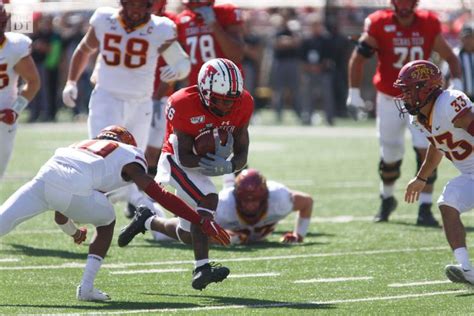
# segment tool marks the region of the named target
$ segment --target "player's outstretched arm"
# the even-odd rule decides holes
[[[285,233],[281,238],[281,242],[286,243],[293,243],[302,242],[307,233],[309,226],[312,214],[313,206],[313,199],[310,195],[303,192],[296,191],[292,191],[293,205],[293,211],[298,212],[295,223],[295,227],[293,231]]]
[[[445,60],[448,63],[450,72],[450,87],[458,90],[462,90],[462,80],[461,82],[462,73],[461,66],[459,60],[455,54],[450,46],[441,34],[438,34],[435,39],[433,47],[433,50],[439,54],[441,58]]]
[[[201,217],[196,211],[192,209],[181,199],[163,188],[150,177],[138,163],[132,163],[125,165],[122,171],[122,177],[126,180],[131,180],[142,190],[148,195],[161,205],[179,217],[183,218],[201,227],[201,230],[207,235],[219,241],[223,245],[228,245],[230,242],[230,238],[226,231],[211,219]]]
[[[79,245],[80,244],[86,240],[87,236],[87,228],[85,227],[77,228],[75,224],[67,217],[61,213],[57,211],[55,211],[55,215],[54,219],[56,223],[63,232],[68,235],[72,237],[75,243]]]
[[[441,161],[443,156],[442,152],[436,149],[436,147],[430,144],[424,161],[420,169],[417,174],[408,184],[406,188],[405,197],[405,201],[408,203],[413,203],[419,199],[419,195],[425,186],[428,178],[433,172],[437,167]]]

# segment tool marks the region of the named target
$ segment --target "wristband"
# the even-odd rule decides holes
[[[427,179],[421,178],[421,177],[417,175],[416,178],[417,179],[421,181],[426,183],[427,181]]]
[[[69,219],[68,220],[65,224],[58,224],[59,228],[65,233],[70,236],[72,236],[76,233],[77,229],[76,225]]]
[[[295,231],[299,236],[304,237],[306,236],[307,232],[310,222],[310,218],[305,218],[298,215],[296,223]]]
[[[12,107],[11,107],[15,112],[19,114],[20,113],[26,108],[29,102],[24,96],[20,95],[19,95],[12,105]]]

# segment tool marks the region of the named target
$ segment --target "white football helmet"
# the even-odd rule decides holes
[[[202,65],[198,75],[198,87],[200,96],[203,103],[214,114],[220,117],[222,117],[230,113],[235,103],[240,101],[243,91],[243,80],[242,75],[238,67],[230,60],[222,58],[216,58],[208,61]]]

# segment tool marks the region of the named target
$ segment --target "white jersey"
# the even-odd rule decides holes
[[[96,10],[90,20],[90,25],[94,28],[95,34],[100,43],[99,49],[100,55],[97,73],[97,86],[111,92],[122,95],[134,97],[151,97],[153,90],[153,85],[155,77],[155,72],[159,55],[158,49],[167,41],[176,39],[176,26],[169,18],[152,15],[148,22],[136,28],[128,34],[119,15],[119,9],[104,7]]]
[[[256,225],[248,225],[239,215],[236,208],[236,203],[234,193],[234,187],[227,188],[219,192],[219,200],[215,220],[220,225],[225,229],[237,232],[247,233],[249,242],[261,240],[273,231],[277,223],[293,211],[293,201],[291,192],[285,185],[272,181],[267,181],[267,186],[269,191],[268,206],[267,212],[261,220]]]
[[[71,190],[74,194],[88,196],[93,191],[98,191],[106,193],[129,184],[122,177],[122,170],[124,166],[130,163],[138,163],[147,171],[147,165],[142,151],[135,147],[121,143],[109,140],[85,140],[66,148],[58,148],[55,152],[54,156],[40,169],[36,178],[55,186]]]
[[[444,90],[438,97],[435,102],[429,120],[429,125],[426,126],[417,121],[416,117],[412,117],[412,124],[419,126],[430,142],[448,158],[461,173],[466,174],[474,174],[474,137],[463,129],[454,127],[453,121],[468,111],[474,112],[472,103],[463,92],[456,90]]]
[[[0,47],[0,109],[10,108],[17,96],[18,92],[18,75],[14,69],[15,65],[23,58],[31,54],[31,39],[24,35],[18,33],[6,32],[5,35],[6,38],[4,42]]]

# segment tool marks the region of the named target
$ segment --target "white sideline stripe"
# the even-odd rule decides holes
[[[147,270],[129,270],[117,271],[113,271],[109,272],[110,274],[119,275],[136,274],[140,274],[159,273],[166,273],[181,272],[188,271],[188,269],[151,269]]]
[[[227,277],[230,278],[240,278],[259,277],[269,277],[280,276],[280,273],[273,272],[269,272],[267,273],[263,273],[245,274],[231,274]]]
[[[334,257],[343,256],[373,255],[395,253],[403,253],[427,251],[446,251],[448,247],[423,247],[421,248],[389,249],[341,252],[327,253],[320,253],[296,255],[273,256],[257,257],[248,257],[224,259],[214,259],[219,262],[235,262],[256,261],[279,260],[286,260],[302,258]],[[174,265],[179,264],[191,264],[195,262],[192,260],[178,260],[176,261],[141,262],[113,264],[103,264],[101,268],[107,268],[111,269],[116,268],[122,268],[140,266]],[[85,263],[72,262],[59,265],[28,266],[10,267],[4,267],[0,266],[0,270],[28,270],[51,269],[78,268],[83,268]]]
[[[318,306],[319,305],[339,304],[350,303],[380,301],[385,301],[406,299],[444,295],[460,294],[470,292],[467,290],[457,290],[453,291],[446,291],[423,293],[418,293],[390,296],[372,297],[323,301],[316,302],[316,301],[301,302],[289,303],[291,302],[284,303],[262,304],[236,305],[209,306],[203,307],[177,308],[151,309],[132,310],[108,312],[94,312],[93,315],[112,315],[127,314],[150,313],[169,313],[173,312],[196,311],[224,310],[231,309],[258,308],[287,307],[295,306],[312,305]],[[55,315],[70,315],[91,314],[85,311],[84,313],[56,314]],[[42,314],[45,315],[53,315],[55,314]]]
[[[329,278],[311,279],[307,279],[297,280],[292,283],[327,283],[336,282],[353,281],[366,280],[370,280],[374,278],[372,277],[366,276],[364,277],[349,277]]]
[[[451,281],[447,280],[434,280],[432,281],[423,281],[407,283],[398,283],[388,284],[388,287],[408,287],[413,286],[428,285],[441,284],[452,283]]]
[[[0,262],[18,262],[21,260],[18,258],[0,258]]]

